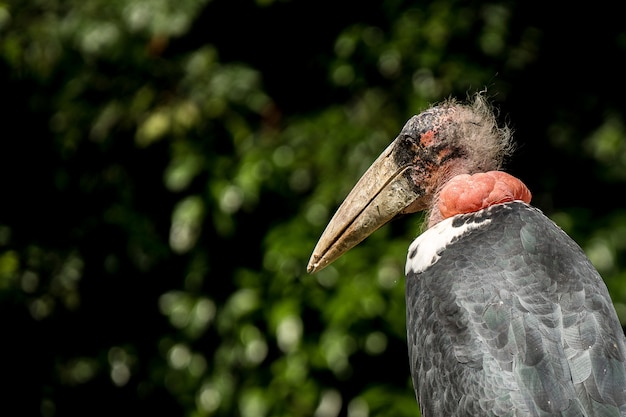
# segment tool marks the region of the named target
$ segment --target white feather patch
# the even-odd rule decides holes
[[[485,218],[478,222],[469,221],[457,226],[453,226],[453,222],[456,216],[443,220],[424,232],[413,241],[409,248],[405,272],[421,273],[437,262],[448,245],[470,231],[484,226],[490,223],[490,219]]]

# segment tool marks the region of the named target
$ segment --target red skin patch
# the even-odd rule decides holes
[[[474,212],[496,204],[518,200],[529,203],[531,199],[531,194],[528,188],[518,179],[504,172],[498,171],[491,171],[484,173],[478,173],[473,175],[465,174],[455,176],[445,184],[441,191],[438,206],[443,219],[459,214]]]
[[[434,131],[430,130],[422,134],[420,138],[420,142],[423,146],[427,147],[431,145],[433,143],[435,134]]]

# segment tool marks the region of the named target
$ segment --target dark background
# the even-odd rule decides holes
[[[1,127],[0,282],[2,408],[24,415],[61,416],[154,414],[197,416],[417,416],[405,348],[403,271],[406,248],[419,231],[420,216],[407,217],[386,226],[331,267],[312,277],[305,270],[309,255],[330,216],[357,179],[412,115],[447,97],[461,100],[483,89],[499,111],[497,119],[513,128],[518,146],[506,169],[527,183],[538,206],[578,241],[605,278],[623,324],[626,320],[626,211],[621,200],[626,180],[625,103],[626,28],[617,6],[607,0],[577,5],[528,1],[480,2],[454,1],[295,1],[162,0],[10,1],[0,5],[0,115]]]

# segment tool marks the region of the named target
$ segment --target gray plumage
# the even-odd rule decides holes
[[[410,363],[417,397],[424,417],[483,416],[626,416],[626,347],[622,330],[604,282],[578,245],[538,210],[520,202],[510,202],[453,218],[447,226],[457,228],[457,233],[424,268],[411,268],[413,260],[429,241],[429,228],[411,248],[407,262],[407,329]]]

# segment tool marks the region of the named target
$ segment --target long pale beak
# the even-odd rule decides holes
[[[393,151],[397,141],[395,139],[364,174],[346,198],[329,223],[319,240],[312,254],[307,269],[308,273],[317,272],[327,266],[404,210],[421,197],[415,186],[410,179],[410,175],[405,175],[406,171],[413,169],[413,165],[399,165],[395,160]]]

